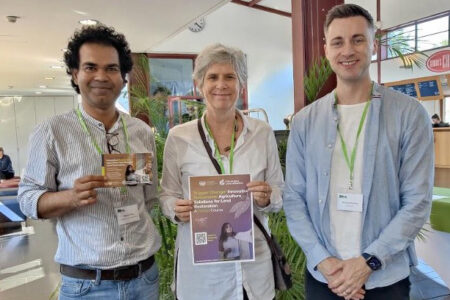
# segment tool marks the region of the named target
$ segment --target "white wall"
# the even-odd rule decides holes
[[[438,73],[434,72],[428,70],[425,65],[421,69],[415,66],[411,69],[400,68],[402,65],[402,61],[398,58],[392,59],[385,60],[381,62],[381,82],[384,83],[389,82],[429,76],[434,76],[449,73],[449,72]],[[372,63],[370,71],[372,78],[377,79],[377,69],[376,63]],[[423,52],[429,56],[436,52],[444,50],[449,50],[450,46],[445,48],[444,48]],[[425,62],[426,61],[427,57],[424,57]]]
[[[239,5],[228,3],[206,17],[206,25],[204,30],[198,33],[193,33],[187,29],[168,40],[150,50],[151,52],[192,53],[199,53],[205,46],[218,42],[238,48],[247,54],[249,75],[248,82],[249,108],[264,108],[269,116],[269,123],[275,129],[284,129],[283,118],[288,114],[293,112],[293,98],[292,40],[291,19],[286,17],[249,8]]]
[[[6,154],[10,156],[13,163],[13,167],[16,175],[22,175],[22,171],[26,166],[28,155],[28,139],[31,132],[35,126],[53,115],[60,114],[68,111],[77,106],[77,101],[75,96],[46,97],[18,97],[0,96],[0,144],[4,149]]]

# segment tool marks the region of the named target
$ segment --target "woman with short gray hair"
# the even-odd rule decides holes
[[[266,213],[277,211],[282,207],[281,191],[283,180],[274,133],[267,123],[244,115],[235,105],[245,86],[247,78],[246,58],[241,50],[219,44],[215,44],[204,49],[197,57],[193,77],[204,98],[206,110],[201,119],[179,125],[170,130],[165,147],[161,199],[164,213],[178,224],[175,265],[175,289],[177,300],[222,299],[227,300],[258,299],[273,299],[275,295],[274,282],[270,250],[262,233],[256,225],[254,227],[255,262],[234,262],[203,265],[193,265],[190,228],[190,213],[193,209],[193,201],[189,199],[189,177],[223,174],[250,174],[253,181],[247,185],[253,196],[253,213],[268,231]],[[218,238],[214,241],[220,249]],[[231,251],[224,246],[223,252]]]

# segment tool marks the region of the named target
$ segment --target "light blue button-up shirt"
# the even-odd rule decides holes
[[[375,255],[382,263],[382,268],[372,273],[366,284],[367,289],[390,285],[408,276],[410,266],[417,263],[413,240],[428,218],[430,212],[434,177],[434,162],[433,135],[428,114],[420,103],[414,99],[390,89],[374,84],[373,96],[368,112],[366,124],[363,157],[363,178],[362,185],[363,199],[361,251]],[[286,181],[284,193],[284,207],[290,232],[306,254],[308,271],[319,281],[327,282],[321,273],[314,269],[323,260],[331,256],[339,257],[332,243],[329,212],[329,191],[330,177],[323,174],[330,174],[332,155],[337,135],[337,125],[339,118],[335,105],[334,91],[299,112],[294,117],[288,144],[286,164]]]

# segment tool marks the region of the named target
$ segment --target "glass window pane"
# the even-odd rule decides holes
[[[399,51],[403,54],[411,53],[415,51],[415,25],[411,25],[413,26],[404,27],[388,33],[387,37],[388,41],[387,45],[388,47],[387,51],[388,55],[388,58],[394,57],[398,56],[397,51]]]
[[[170,95],[176,96],[192,95],[193,89],[193,81],[192,77],[193,67],[193,61],[190,59],[152,58],[149,59],[151,80],[151,88],[150,92],[152,96],[156,91],[158,87],[165,87],[170,93]]]
[[[448,32],[441,32],[443,33],[439,33],[423,37],[418,39],[418,50],[421,51],[446,46],[448,45]]]
[[[429,21],[424,22],[417,25],[418,31],[418,36],[419,38],[425,36],[439,32],[446,31],[448,31],[448,25],[449,27],[448,20],[448,16],[447,16],[440,18]]]

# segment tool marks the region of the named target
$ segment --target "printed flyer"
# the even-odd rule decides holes
[[[246,185],[251,181],[250,174],[203,176],[189,177],[190,199],[194,200],[194,209],[191,213],[191,235],[193,259],[194,264],[220,263],[242,261],[254,261],[253,209],[252,202],[252,196]]]
[[[112,187],[119,187],[127,185],[132,186],[139,184],[152,184],[152,167],[153,157],[152,153],[135,153],[131,154],[102,154],[102,175],[106,176],[109,183]]]

